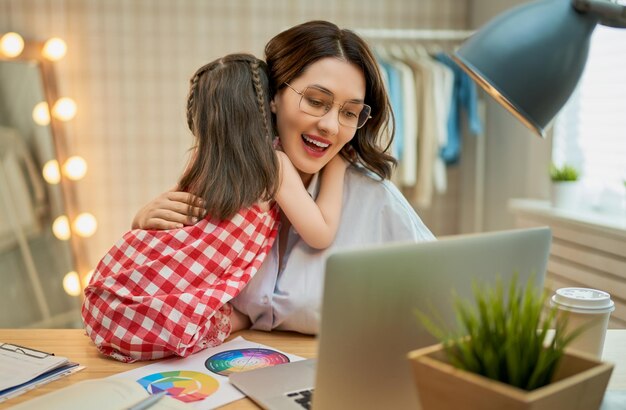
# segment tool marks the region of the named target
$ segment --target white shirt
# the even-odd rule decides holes
[[[403,186],[414,186],[417,180],[418,127],[418,107],[416,93],[416,83],[414,74],[411,68],[404,62],[398,59],[394,54],[394,59],[387,61],[399,71],[402,90],[403,114],[402,119],[404,122],[404,135],[397,135],[396,138],[403,138],[403,148],[401,153],[399,170],[401,181]]]
[[[310,334],[317,334],[319,327],[325,263],[327,257],[334,250],[368,244],[405,241],[429,241],[435,238],[391,181],[379,181],[376,176],[361,168],[349,167],[346,172],[344,184],[344,199],[340,225],[334,243],[325,250],[312,249],[301,239],[294,229],[290,228],[287,249],[284,256],[284,269],[279,273],[278,254],[279,238],[275,240],[273,247],[258,271],[241,293],[231,302],[234,307],[251,318],[253,329],[269,331],[273,329],[294,331]],[[315,197],[319,188],[317,174],[311,182],[308,191]]]

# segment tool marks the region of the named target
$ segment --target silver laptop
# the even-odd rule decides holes
[[[419,323],[414,313],[415,308],[427,313],[433,309],[454,328],[453,290],[461,297],[472,300],[472,283],[494,283],[499,276],[506,285],[517,271],[519,283],[525,284],[532,273],[537,287],[543,284],[551,240],[551,231],[546,227],[450,237],[433,242],[394,244],[336,252],[327,259],[317,364],[312,360],[290,363],[231,375],[229,381],[263,408],[275,410],[311,408],[307,401],[308,391],[313,388],[312,409],[417,409],[419,405],[406,355],[411,350],[436,342]]]

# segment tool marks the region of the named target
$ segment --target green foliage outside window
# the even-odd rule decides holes
[[[578,180],[579,176],[579,171],[575,168],[571,166],[566,164],[560,167],[559,167],[551,163],[550,170],[550,176],[552,181],[555,182],[570,181],[574,181]]]

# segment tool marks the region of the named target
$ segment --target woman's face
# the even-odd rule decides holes
[[[327,57],[317,61],[310,66],[298,77],[291,80],[289,84],[293,89],[286,86],[277,93],[271,104],[272,112],[276,114],[277,128],[283,149],[307,184],[311,176],[319,171],[354,137],[356,129],[338,123],[340,105],[347,101],[356,100],[364,101],[366,86],[364,74],[358,67],[348,62],[331,57]],[[299,109],[300,95],[295,90],[302,92],[306,88],[313,86],[324,89],[333,95],[335,104],[323,117],[316,117],[303,112]]]

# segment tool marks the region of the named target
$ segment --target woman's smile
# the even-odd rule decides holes
[[[307,153],[312,156],[318,158],[323,156],[327,150],[332,144],[328,139],[319,136],[307,134],[302,134],[302,139],[304,148]]]

